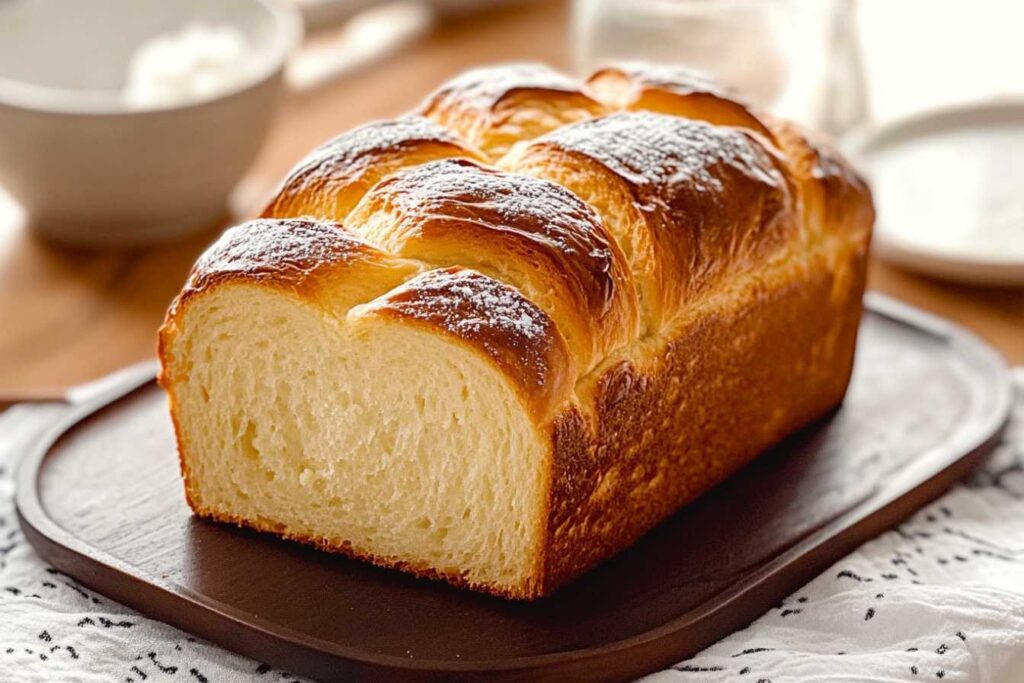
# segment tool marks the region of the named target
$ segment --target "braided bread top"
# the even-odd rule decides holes
[[[510,377],[537,415],[548,416],[573,395],[573,386],[596,369],[654,351],[689,307],[740,278],[756,278],[765,268],[816,253],[839,269],[841,250],[865,249],[873,217],[867,187],[842,159],[791,124],[769,117],[705,80],[682,70],[636,65],[603,68],[582,84],[540,65],[515,65],[470,71],[438,89],[410,116],[360,127],[321,146],[295,167],[259,221],[227,233],[196,266],[186,293],[246,273],[316,294],[338,316],[377,315],[430,326],[486,354]],[[270,246],[284,231],[287,248]]]

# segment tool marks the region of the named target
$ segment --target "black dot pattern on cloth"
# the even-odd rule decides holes
[[[1018,396],[1013,419],[996,451],[968,480],[891,531],[864,545],[754,622],[691,659],[652,676],[650,680],[690,682],[745,681],[752,683],[790,680],[819,672],[824,679],[980,681],[980,670],[991,680],[1015,680],[1011,672],[1024,671],[1024,368],[1015,372]],[[16,456],[57,416],[40,409],[14,408],[0,414],[0,681],[107,680],[127,683],[272,681],[276,683],[305,683],[305,679],[234,654],[139,614],[95,593],[40,560],[25,541],[14,516],[12,475]]]
[[[108,681],[124,683],[234,683],[239,681],[264,680],[276,683],[308,683],[304,679],[226,651],[159,622],[142,617],[130,609],[98,595],[38,558],[22,535],[14,514],[12,476],[16,456],[57,417],[57,413],[16,407],[0,414],[0,681]]]
[[[1024,367],[1014,370],[1017,399],[1010,425],[992,456],[967,480],[893,530],[864,545],[747,627],[673,668],[650,676],[651,681],[709,682],[775,680],[809,680],[807,676],[820,675],[823,680],[901,680],[1010,681],[1024,675]]]

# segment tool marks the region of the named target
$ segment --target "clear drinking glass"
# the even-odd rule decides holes
[[[863,78],[856,44],[853,0],[574,0],[572,21],[574,64],[582,73],[614,60],[637,60],[685,65],[704,72],[753,101],[781,115],[838,135],[860,121],[865,113]]]

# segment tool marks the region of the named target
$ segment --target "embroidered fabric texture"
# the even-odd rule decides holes
[[[1017,397],[1014,415],[1001,445],[975,474],[895,529],[862,546],[754,622],[691,659],[647,678],[660,683],[739,680],[753,683],[831,680],[882,681],[946,680],[995,683],[1024,680],[1024,367],[1015,370]],[[12,473],[18,456],[60,410],[17,406],[0,415],[0,681],[184,681],[204,683],[263,681],[281,683],[306,680],[226,651],[169,626],[144,617],[85,588],[40,560],[24,539],[14,515]]]

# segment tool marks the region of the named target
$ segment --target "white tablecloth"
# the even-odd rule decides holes
[[[1024,367],[1015,372],[1018,395],[1015,416],[1001,446],[977,473],[897,528],[858,549],[754,622],[673,669],[652,675],[648,681],[747,681],[751,683],[834,680],[849,681],[1024,681]],[[0,415],[0,681],[81,681],[226,683],[248,681],[283,683],[302,679],[221,649],[164,624],[146,618],[87,589],[47,565],[35,555],[18,528],[12,504],[14,462],[35,430],[25,428],[26,421],[47,422],[53,417],[44,410],[17,407]]]

